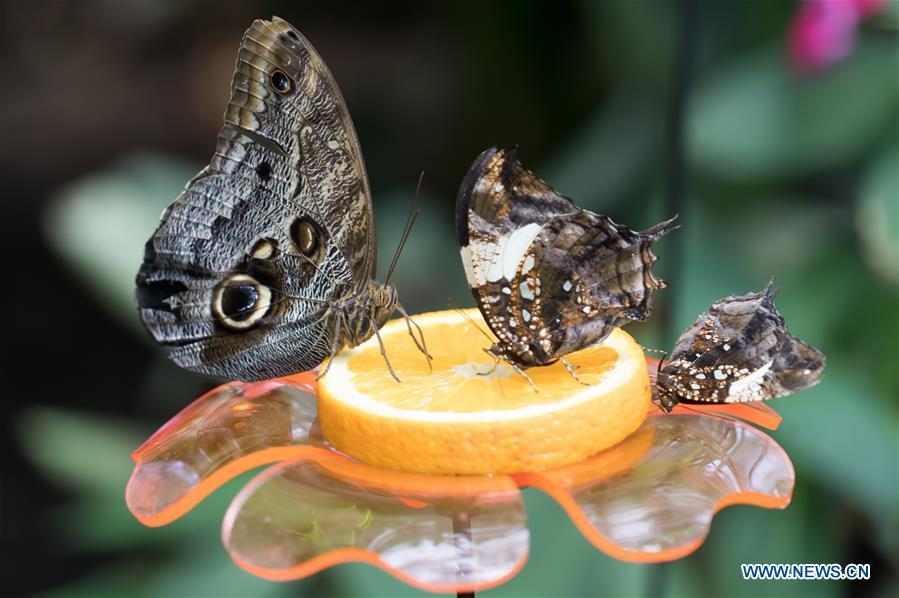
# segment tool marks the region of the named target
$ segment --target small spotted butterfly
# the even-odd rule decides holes
[[[498,341],[487,352],[519,369],[549,364],[572,352],[604,340],[614,328],[634,320],[645,320],[651,312],[651,292],[666,285],[649,271],[657,258],[651,252],[651,244],[674,227],[672,219],[638,233],[603,216],[580,208],[544,183],[515,159],[515,149],[490,149],[479,155],[462,183],[456,206],[456,227],[465,274],[479,308]]]
[[[669,413],[677,403],[729,403],[759,401],[786,395],[813,386],[819,382],[825,363],[824,355],[789,333],[783,318],[776,310],[773,300],[779,289],[772,288],[773,280],[763,291],[742,296],[728,296],[719,300],[680,336],[669,361],[658,373],[655,390],[658,404]]]

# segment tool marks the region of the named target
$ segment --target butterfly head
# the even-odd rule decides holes
[[[655,382],[652,387],[653,394],[652,401],[667,413],[670,413],[679,402],[678,397],[673,385],[669,384],[668,375],[659,370]]]
[[[398,294],[396,290],[392,285],[379,283],[370,281],[368,291],[372,313],[372,318],[377,328],[380,328],[394,312],[398,303]]]
[[[370,281],[367,287],[359,296],[348,299],[340,308],[342,321],[341,334],[344,344],[351,346],[357,346],[372,336],[387,321],[397,308],[398,304],[398,294],[394,286]]]

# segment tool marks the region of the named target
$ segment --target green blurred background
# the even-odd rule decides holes
[[[519,144],[522,162],[580,205],[642,229],[668,215],[665,190],[670,185],[667,129],[681,21],[679,2],[468,2],[308,5],[295,2],[3,2],[0,42],[3,235],[12,272],[6,276],[3,372],[12,385],[0,440],[0,518],[3,594],[195,596],[418,595],[378,569],[346,564],[297,583],[275,584],[255,579],[233,565],[220,544],[218,529],[225,506],[247,476],[221,489],[181,521],[162,529],[143,528],[126,511],[122,494],[131,468],[129,451],[214,381],[179,370],[148,340],[132,302],[133,277],[161,210],[212,154],[240,37],[252,19],[278,14],[301,29],[327,61],[347,99],[363,146],[373,190],[383,273],[398,239],[419,172],[424,169],[423,211],[394,279],[410,312],[446,308],[448,298],[470,306],[450,217],[459,182],[476,155],[491,145]],[[716,516],[708,542],[692,556],[669,565],[633,565],[609,559],[586,542],[556,505],[536,491],[525,491],[533,539],[529,563],[518,577],[485,595],[867,595],[898,596],[897,412],[899,351],[899,189],[897,6],[894,1],[861,28],[854,51],[840,64],[812,78],[794,73],[785,54],[786,38],[796,1],[697,2],[685,122],[686,196],[681,218],[682,260],[671,237],[659,243],[660,269],[671,286],[658,294],[658,312],[671,314],[671,328],[663,331],[659,318],[628,329],[647,346],[670,349],[674,336],[721,295],[761,289],[773,275],[783,290],[777,301],[793,332],[825,352],[829,362],[820,386],[772,404],[785,419],[775,436],[795,461],[797,480],[793,502],[784,512],[734,506]],[[738,569],[741,562],[871,563],[870,582],[743,582]]]

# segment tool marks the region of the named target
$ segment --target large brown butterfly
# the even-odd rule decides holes
[[[311,369],[346,345],[354,346],[371,337],[400,305],[394,287],[374,282],[376,251],[371,194],[359,143],[347,107],[329,70],[307,40],[287,22],[276,17],[272,21],[256,20],[245,33],[239,51],[228,104],[213,158],[163,214],[161,223],[147,244],[144,261],[137,276],[137,301],[142,321],[158,343],[176,346],[170,358],[186,369],[242,380],[257,380]]]
[[[660,406],[668,412],[678,403],[726,403],[759,401],[790,394],[812,386],[819,382],[825,363],[823,354],[789,333],[783,318],[775,308],[773,300],[778,291],[770,283],[762,292],[738,296],[727,296],[717,301],[681,335],[667,363],[658,372],[655,393]]]
[[[630,321],[646,319],[651,312],[651,292],[666,285],[650,273],[656,258],[651,251],[652,243],[675,227],[673,218],[640,233],[613,222],[610,218],[580,208],[544,183],[515,159],[515,150],[491,148],[477,158],[463,181],[456,204],[456,227],[465,274],[481,313],[498,340],[487,352],[521,369],[552,363],[569,353],[604,340],[614,329]]]

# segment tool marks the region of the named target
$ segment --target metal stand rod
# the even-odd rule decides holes
[[[472,555],[472,540],[470,515],[464,511],[460,511],[454,514],[452,522],[453,537],[457,552],[457,556],[462,559],[469,559]],[[469,572],[464,565],[459,568],[458,577],[460,581],[466,579]],[[457,592],[457,598],[474,598],[475,592]]]

